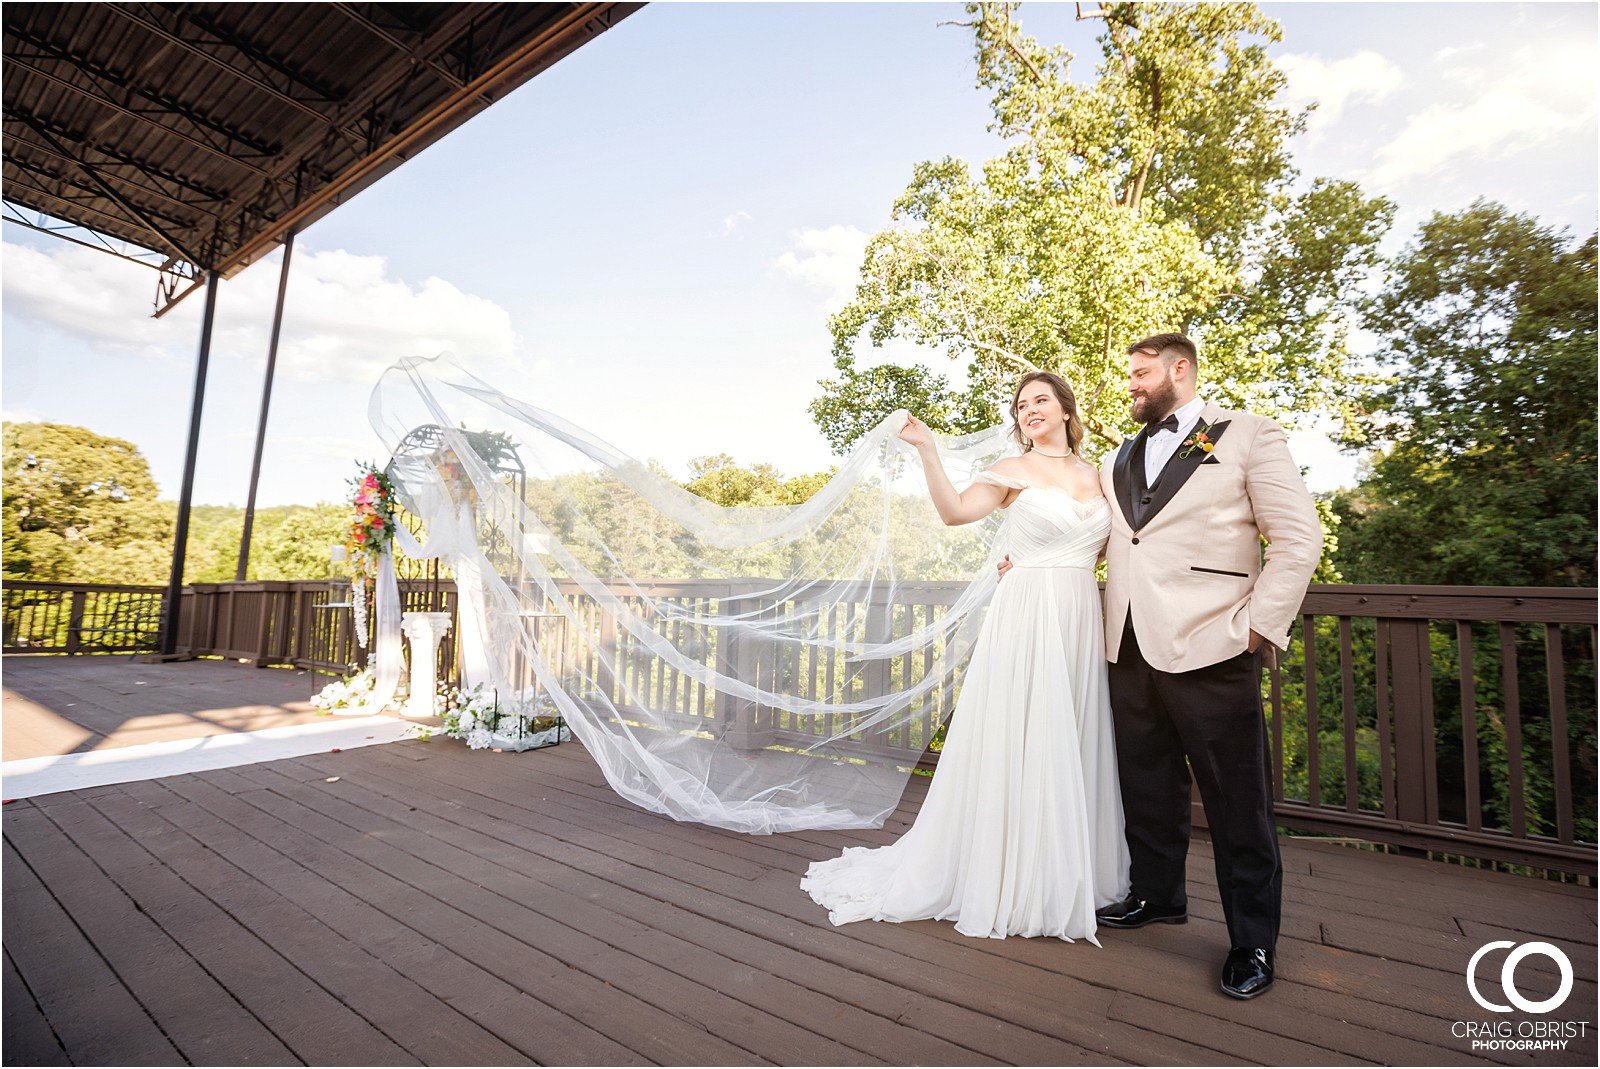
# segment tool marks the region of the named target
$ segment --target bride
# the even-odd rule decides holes
[[[959,933],[977,937],[1040,936],[1095,941],[1095,911],[1126,896],[1129,869],[1111,723],[1100,599],[1094,571],[1111,527],[1096,468],[1077,453],[1083,434],[1072,391],[1059,376],[1041,371],[1022,378],[1010,408],[1022,455],[998,461],[961,493],[949,481],[927,424],[910,417],[898,437],[918,449],[934,506],[946,525],[972,524],[999,508],[1007,512],[999,536],[1012,567],[997,590],[971,658],[934,777],[914,824],[897,842],[881,848],[850,847],[839,857],[813,863],[801,885],[837,925],[862,920],[954,920]]]

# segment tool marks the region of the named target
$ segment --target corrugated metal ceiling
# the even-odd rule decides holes
[[[82,4],[4,4],[3,172],[7,219],[37,226],[22,208],[157,255],[141,257],[164,271],[159,309],[171,305],[213,269],[227,278],[352,195],[642,5],[603,3],[306,3]]]

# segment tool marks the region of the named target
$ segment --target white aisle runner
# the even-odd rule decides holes
[[[358,718],[340,718],[319,722],[105,749],[59,756],[23,759],[0,764],[0,793],[6,799],[16,799],[118,783],[152,779],[371,745],[394,742],[408,737],[411,722],[393,717],[376,715]]]

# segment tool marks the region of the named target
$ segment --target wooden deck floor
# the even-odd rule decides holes
[[[3,761],[9,761],[311,723],[321,718],[308,701],[314,686],[324,685],[330,676],[312,677],[303,671],[267,670],[216,659],[152,664],[135,663],[125,656],[35,656],[6,654],[3,664]]]
[[[1104,948],[1049,940],[967,940],[945,923],[831,925],[796,885],[807,863],[852,844],[889,841],[916,811],[916,790],[883,832],[749,837],[668,821],[619,800],[580,745],[500,756],[436,739],[35,798],[4,807],[4,1059],[7,1064],[473,1065],[986,1064],[1594,1064],[1595,892],[1302,841],[1286,841],[1286,915],[1277,988],[1251,1004],[1225,999],[1215,976],[1227,944],[1205,844],[1191,857],[1191,924],[1101,935]],[[1469,1000],[1462,975],[1470,954],[1489,938],[1544,939],[1567,949],[1580,979],[1561,1017],[1590,1020],[1587,1036],[1561,1052],[1472,1054],[1451,1023],[1488,1016]],[[1517,977],[1530,998],[1544,993],[1532,958]]]

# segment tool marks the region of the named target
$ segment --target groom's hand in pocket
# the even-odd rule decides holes
[[[1267,666],[1275,668],[1277,664],[1277,648],[1253,628],[1250,632],[1249,643],[1247,650],[1252,654],[1264,649],[1264,660]]]
[[[1008,553],[997,565],[998,578],[1003,579],[1004,576],[1013,566]]]

